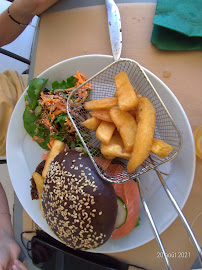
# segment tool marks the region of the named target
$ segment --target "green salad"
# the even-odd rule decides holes
[[[53,143],[55,139],[63,141],[71,148],[79,147],[83,148],[82,144],[79,138],[76,133],[74,128],[70,120],[69,120],[66,107],[67,103],[67,99],[69,95],[74,89],[87,80],[85,76],[77,71],[77,74],[66,79],[61,82],[55,81],[52,84],[46,79],[35,78],[29,82],[29,86],[25,98],[25,102],[26,106],[23,115],[24,128],[31,137],[35,141],[45,150],[50,150]],[[74,98],[73,102],[80,104],[86,100],[89,94],[90,89],[88,88],[86,92],[78,93]]]

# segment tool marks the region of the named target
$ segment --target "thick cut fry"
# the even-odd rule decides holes
[[[112,120],[110,116],[109,110],[94,110],[89,113],[92,115],[92,116],[104,121],[111,122],[112,122]]]
[[[151,148],[151,152],[155,154],[161,158],[165,158],[166,157],[173,151],[173,147],[169,144],[168,144],[165,142],[161,140],[154,138],[153,139],[153,143]]]
[[[135,107],[138,103],[138,98],[136,92],[130,82],[126,72],[124,71],[122,71],[115,76],[115,83],[117,91],[118,97],[118,103],[119,107],[121,110],[126,111],[130,110]]]
[[[43,192],[43,184],[44,180],[42,176],[38,173],[36,172],[35,171],[32,175],[33,178],[37,188],[39,199],[40,201],[40,205],[42,213],[43,218],[45,218],[45,217],[41,201],[41,197]]]
[[[39,198],[41,198],[43,191],[43,184],[44,180],[42,176],[38,173],[37,172],[33,172],[32,176],[36,185],[38,193]]]
[[[47,173],[49,169],[50,164],[51,162],[55,157],[57,155],[64,150],[65,146],[65,143],[59,140],[55,140],[53,144],[47,159],[46,160],[44,168],[42,173],[42,177],[45,179]]]
[[[118,131],[116,130],[109,143],[109,145],[116,144],[120,145],[123,149],[124,147],[123,141]]]
[[[118,144],[108,145],[101,144],[101,145],[100,149],[102,154],[105,156],[111,157],[107,159],[112,159],[116,157],[118,157],[129,160],[131,156],[131,153],[130,153],[123,151],[123,148],[119,145]]]
[[[102,121],[98,127],[96,131],[96,135],[97,139],[101,141],[102,143],[107,144],[109,143],[113,134],[115,129],[115,125],[113,123],[105,122],[107,121]]]
[[[119,109],[111,109],[110,111],[110,115],[112,120],[116,126],[121,136],[126,152],[132,152],[137,126],[136,122],[134,118],[129,112],[125,112]]]
[[[134,118],[135,120],[137,115],[137,106],[133,109],[128,111]],[[138,120],[136,120],[136,121],[137,121]]]
[[[87,110],[105,109],[111,108],[117,106],[118,106],[118,99],[117,97],[113,97],[111,98],[106,98],[94,100],[89,101],[84,103],[84,108]]]
[[[130,158],[131,154],[125,151],[122,139],[118,132],[114,135],[113,135],[108,145],[106,145],[102,143],[100,149],[102,154],[106,157],[108,157],[108,159],[112,159],[118,157],[123,158],[128,160]]]
[[[151,149],[153,141],[154,132],[155,128],[155,124],[156,112],[154,107],[150,100],[145,97],[141,97],[139,98],[138,107],[138,118],[139,120],[133,149],[132,154],[127,166],[127,169],[129,173],[133,173],[138,166],[142,164],[145,159],[149,156]]]
[[[100,148],[101,152],[106,159],[110,159],[111,160],[117,157],[116,155],[104,154],[104,152],[108,152],[108,150],[106,150],[106,147],[109,146],[111,147],[111,145],[117,144],[121,146],[122,149],[123,147],[123,142],[118,131],[115,131],[115,132],[110,141],[108,145],[101,143],[101,144]]]
[[[82,123],[84,126],[91,130],[96,131],[96,130],[101,122],[101,120],[95,117],[92,117],[88,119]]]

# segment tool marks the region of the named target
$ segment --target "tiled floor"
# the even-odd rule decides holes
[[[2,48],[28,59],[30,58],[31,49],[36,26],[38,21],[38,17],[34,17],[33,21],[31,23],[17,39],[11,43],[3,47]],[[10,211],[13,218],[14,195],[14,191],[10,180],[8,171],[7,166],[6,164],[1,164],[0,167],[0,181],[2,184],[4,188],[7,195]],[[21,74],[21,73],[29,68],[29,66],[19,61],[9,57],[2,54],[0,54],[0,72],[2,72],[6,70],[7,69],[13,69],[17,71]],[[4,11],[11,3],[5,0],[0,0],[0,13]],[[35,267],[31,265],[30,261],[28,261],[29,269],[32,270],[36,269]],[[0,157],[0,159],[4,159],[6,157]]]

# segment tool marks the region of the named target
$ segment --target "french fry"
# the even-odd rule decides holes
[[[65,143],[59,140],[55,140],[53,144],[47,159],[46,160],[44,168],[42,173],[42,177],[45,179],[47,172],[48,172],[51,161],[61,152],[63,151],[65,147]]]
[[[101,152],[105,157],[109,159],[113,159],[116,157],[124,158],[125,159],[129,160],[131,154],[125,151],[122,139],[118,132],[114,135],[113,135],[108,145],[106,145],[102,143],[101,144],[100,148]]]
[[[43,184],[44,180],[42,176],[39,173],[35,172],[32,175],[32,176],[34,180],[36,185],[39,198],[40,202],[40,205],[42,213],[43,218],[45,218],[45,217],[42,204],[41,199],[43,191]]]
[[[113,159],[117,157],[123,158],[129,160],[131,156],[131,153],[125,152],[122,139],[121,138],[119,134],[117,137],[118,138],[114,138],[117,136],[115,134],[110,141],[108,145],[101,144],[101,145],[100,149],[102,154],[103,154],[106,159]],[[154,138],[153,139],[153,144],[152,142],[151,152],[155,154],[161,158],[165,158],[166,157],[172,152],[173,148],[172,146],[161,140]],[[120,141],[121,139],[122,143]],[[116,147],[113,146],[116,145]],[[119,135],[119,139],[118,137]]]
[[[42,176],[38,173],[37,172],[33,172],[32,176],[35,182],[37,189],[39,198],[41,198],[43,191],[43,184],[44,180]]]
[[[168,144],[165,142],[161,140],[154,138],[153,139],[153,144],[152,142],[151,152],[155,154],[161,158],[165,158],[166,157],[173,151],[173,147],[169,144]]]
[[[115,127],[114,123],[110,123],[105,121],[102,121],[98,127],[96,131],[96,135],[97,139],[101,141],[102,143],[107,144],[109,143],[112,136],[114,132],[115,128]]]
[[[133,109],[128,111],[128,113],[130,113],[134,118],[134,120],[135,118],[137,123],[137,118],[136,120],[137,114],[137,106]]]
[[[101,152],[103,151],[104,153],[105,151],[106,147],[109,145],[110,146],[114,144],[117,144],[121,146],[122,149],[124,147],[122,138],[121,137],[118,131],[115,131],[115,133],[112,137],[108,145],[101,144],[100,148]],[[116,155],[103,154],[103,153],[102,153],[103,155],[106,159],[111,159],[111,160],[117,157]]]
[[[89,113],[92,115],[92,116],[104,121],[111,122],[112,122],[112,120],[110,116],[109,110],[94,110]]]
[[[143,163],[144,160],[149,156],[151,149],[152,146],[155,127],[155,123],[156,113],[155,109],[153,105],[148,98],[144,97],[140,97],[139,99],[138,106],[138,120],[139,118],[138,126],[136,134],[132,153],[131,157],[127,165],[127,170],[129,173],[133,173],[138,166]]]
[[[117,108],[110,110],[110,115],[112,120],[116,126],[121,136],[126,152],[132,152],[134,143],[137,126],[136,122],[133,116],[128,112],[123,111]]]
[[[101,120],[95,117],[92,117],[88,119],[83,122],[82,124],[86,127],[91,130],[96,131],[96,130],[101,122]]]
[[[116,157],[118,157],[129,160],[131,156],[131,153],[130,153],[123,151],[123,148],[119,145],[118,144],[108,145],[101,144],[101,148],[100,146],[101,153],[105,156],[108,156],[108,159],[112,159]]]
[[[120,145],[122,149],[124,147],[123,144],[122,138],[121,137],[119,133],[115,131],[115,133],[112,137],[108,145],[106,145],[102,143],[101,144],[100,148],[101,152],[106,159],[111,159],[111,160],[117,157],[116,155],[105,154],[103,153],[108,151],[107,149],[105,152],[106,147],[109,146],[116,144]]]
[[[126,111],[130,110],[135,107],[138,103],[138,98],[136,92],[130,82],[126,72],[124,70],[116,75],[114,79],[118,96],[118,104],[120,109],[124,111]]]
[[[87,110],[105,109],[111,108],[117,106],[118,106],[118,99],[117,97],[114,97],[110,98],[105,98],[101,99],[93,100],[86,102],[85,101],[84,108]]]
[[[118,131],[116,130],[109,143],[109,145],[116,144],[120,145],[123,149],[124,147],[123,141]]]

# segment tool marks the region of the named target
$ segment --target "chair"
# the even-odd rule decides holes
[[[30,60],[27,59],[16,54],[2,48],[0,48],[0,53],[1,53],[12,58],[20,61],[26,64],[30,65]]]

